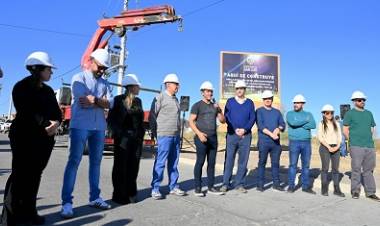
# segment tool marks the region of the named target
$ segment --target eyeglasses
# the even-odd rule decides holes
[[[236,88],[236,90],[243,90],[247,89],[243,87],[240,87]]]
[[[304,102],[294,102],[294,104],[304,104]]]
[[[263,98],[264,101],[269,100],[273,101],[273,98]]]
[[[364,99],[356,99],[353,101],[358,102],[366,102],[366,100]]]

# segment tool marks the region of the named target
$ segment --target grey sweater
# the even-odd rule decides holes
[[[151,113],[156,117],[157,127],[157,136],[176,136],[180,134],[180,106],[177,97],[168,95],[166,92],[162,92],[162,93],[156,96],[155,101],[152,105]]]

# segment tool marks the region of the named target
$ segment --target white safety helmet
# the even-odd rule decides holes
[[[163,83],[165,84],[166,83],[175,83],[179,84],[180,83],[177,75],[173,73],[169,74],[167,74],[164,79]]]
[[[300,94],[299,94],[294,97],[292,102],[295,103],[306,103],[306,100],[304,96]]]
[[[201,92],[203,90],[214,90],[212,83],[208,81],[206,81],[202,83],[200,87]]]
[[[108,51],[104,49],[97,49],[93,52],[92,52],[90,56],[99,62],[99,63],[105,67],[110,67],[110,62],[109,64],[110,58]]]
[[[247,86],[244,80],[238,80],[235,84],[235,89],[240,88],[246,88]]]
[[[141,82],[140,84],[139,80],[135,74],[127,74],[124,78],[122,84],[122,86],[126,86],[133,85],[141,86]]]
[[[262,99],[271,98],[274,96],[272,91],[268,90],[265,90],[262,94],[262,96],[261,94]]]
[[[332,105],[328,104],[327,104],[323,106],[321,110],[321,112],[334,112],[334,107]]]
[[[367,99],[367,98],[364,94],[364,93],[360,91],[357,91],[353,92],[353,93],[351,97],[351,100],[358,99]]]
[[[49,55],[45,52],[39,51],[37,51],[30,54],[25,61],[25,65],[28,66],[38,65],[42,65],[54,68],[56,68],[51,59]]]

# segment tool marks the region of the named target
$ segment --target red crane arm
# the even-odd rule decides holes
[[[134,27],[138,27],[146,25],[179,21],[181,18],[180,16],[176,16],[174,8],[166,5],[164,6],[150,7],[148,8],[123,11],[120,15],[110,18],[106,18],[98,21],[99,28],[97,29],[87,47],[82,57],[81,64],[84,69],[89,69],[90,56],[93,51],[99,48],[104,48],[108,43],[108,39],[102,40],[103,37],[107,31],[114,32],[116,28]]]

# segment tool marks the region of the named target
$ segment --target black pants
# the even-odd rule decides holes
[[[214,186],[215,174],[215,169],[217,149],[217,136],[215,135],[213,136],[209,136],[207,137],[207,141],[208,142],[202,143],[196,135],[194,139],[196,147],[196,161],[194,169],[194,173],[195,187],[200,189],[201,185],[202,169],[206,158],[207,156],[207,172],[208,184],[208,188],[212,188]]]
[[[139,168],[140,161],[142,150],[142,141],[135,138],[129,138],[115,138],[114,157],[114,162],[112,174],[112,179],[114,190],[112,200],[120,204],[127,204],[130,202],[129,198],[137,195],[137,179]]]
[[[24,136],[10,136],[10,141],[12,152],[12,172],[7,181],[4,194],[4,205],[2,215],[2,225],[14,225],[20,223],[31,222],[33,218],[37,215],[36,202],[42,173],[48,163],[54,144],[54,138],[45,136],[32,138]]]
[[[328,184],[328,174],[330,162],[331,160],[332,166],[332,177],[334,185],[339,185],[339,170],[340,156],[340,152],[339,150],[334,153],[329,152],[327,148],[325,146],[321,145],[319,149],[322,164],[322,168],[321,177],[322,184]]]

